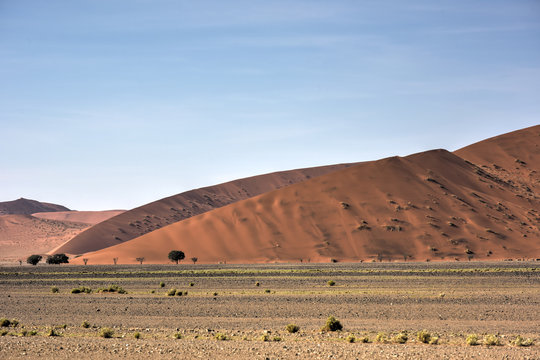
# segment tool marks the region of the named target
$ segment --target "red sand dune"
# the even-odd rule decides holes
[[[104,211],[70,211],[48,212],[33,213],[32,216],[38,218],[51,220],[66,221],[88,224],[93,225],[100,223],[126,211],[124,210],[108,210]]]
[[[127,241],[168,225],[223,206],[314,177],[350,166],[350,164],[335,165],[279,172],[251,177],[199,189],[189,191],[153,202],[123,213],[90,228],[72,239],[55,251],[72,254],[78,254],[97,250]]]
[[[16,261],[20,259],[24,261],[30,254],[45,254],[56,248],[91,226],[116,214],[122,211],[115,210],[111,211],[91,211],[85,212],[69,211],[38,213],[32,216],[23,214],[3,215],[0,216],[0,261],[11,262]]]
[[[134,263],[136,257],[144,257],[147,263],[167,263],[167,253],[173,249],[183,250],[188,258],[197,257],[201,263],[243,263],[285,261],[351,261],[383,259],[388,260],[449,260],[522,258],[540,257],[540,210],[536,189],[538,182],[540,125],[490,139],[456,151],[470,162],[444,150],[435,150],[404,157],[395,157],[360,164],[254,197],[178,222],[124,243],[84,255],[90,264],[109,263],[117,256],[120,263]],[[527,180],[520,178],[526,173]],[[79,257],[74,263],[82,262]]]

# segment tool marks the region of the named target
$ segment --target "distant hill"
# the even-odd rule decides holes
[[[241,263],[299,261],[325,262],[332,261],[450,261],[474,259],[540,258],[540,125],[486,140],[451,153],[445,150],[434,150],[403,157],[395,157],[357,164],[285,187],[226,205],[155,230],[132,240],[83,255],[91,264],[110,263],[117,257],[121,263],[135,263],[135,257],[145,257],[146,263],[168,263],[167,254],[172,248],[184,251],[187,258],[197,257],[201,263]],[[156,218],[149,212],[145,221],[152,223]],[[97,236],[93,242],[104,241]]]
[[[13,201],[0,202],[0,215],[18,214],[25,215],[29,215],[34,213],[43,212],[70,211],[71,210],[66,207],[59,205],[49,203],[41,202],[34,200],[21,198]]]

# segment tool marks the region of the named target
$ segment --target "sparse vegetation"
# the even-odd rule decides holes
[[[159,285],[161,288],[165,287],[165,284],[162,280],[159,284]]]
[[[224,341],[229,340],[229,337],[225,334],[221,333],[217,333],[215,336],[216,339],[220,341]]]
[[[91,293],[92,291],[92,289],[84,286],[80,286],[79,288],[75,288],[71,290],[72,295],[73,294],[86,293]]]
[[[47,336],[52,337],[57,337],[61,335],[53,328],[50,328],[47,334]]]
[[[51,289],[51,292],[54,293],[59,293],[59,288],[55,286],[54,285]]]
[[[100,337],[107,338],[112,338],[114,335],[114,331],[112,329],[108,328],[102,328],[99,334]]]
[[[395,343],[403,344],[407,342],[408,341],[408,337],[407,332],[403,331],[399,333],[393,339]]]
[[[177,291],[177,289],[173,288],[167,291],[167,296],[175,296]]]
[[[356,340],[355,336],[353,334],[349,334],[346,339],[346,341],[350,343],[354,343]]]
[[[128,292],[121,287],[117,285],[109,285],[108,287],[104,288],[99,288],[97,291],[97,292],[102,293],[113,293],[115,292],[121,294],[125,294]]]
[[[194,282],[190,282],[189,285],[191,287],[193,287],[195,285]]]
[[[270,289],[265,289],[265,293],[269,293],[267,294],[271,293],[271,290]]]
[[[0,318],[0,326],[3,327],[9,327],[11,323],[11,321],[9,319],[5,318]]]
[[[491,334],[489,334],[484,337],[484,342],[483,340],[484,345],[491,346],[497,346],[501,344],[499,339],[498,336]]]
[[[69,257],[62,253],[58,254],[55,254],[47,257],[46,262],[48,264],[58,264],[69,263]]]
[[[337,331],[342,330],[343,327],[339,320],[337,320],[334,316],[330,316],[327,320],[325,325],[322,329],[322,331]]]
[[[330,286],[334,286],[336,284],[335,281],[331,280],[330,280],[326,283]]]
[[[387,343],[388,340],[385,333],[383,332],[379,332],[376,336],[374,341],[378,343]]]
[[[140,339],[141,335],[140,332],[135,332],[133,335],[135,339]]]
[[[529,338],[526,339],[518,335],[515,339],[511,341],[511,344],[517,347],[528,347],[533,345],[533,340]]]
[[[145,259],[145,257],[137,257],[135,260],[137,261],[142,265]],[[116,262],[115,263],[116,265]]]
[[[471,346],[474,346],[479,345],[479,339],[478,335],[474,334],[469,334],[466,339],[466,343]]]
[[[85,321],[82,322],[81,326],[84,328],[88,328],[90,327],[90,323],[89,322],[85,320]]]
[[[196,263],[198,260],[198,258],[196,257],[192,257],[191,259],[194,265],[195,263],[196,265]]]
[[[291,323],[286,326],[286,330],[290,333],[295,333],[299,331],[300,329],[300,327],[298,325],[294,324]]]
[[[182,334],[179,332],[176,333],[172,336],[176,339],[182,339]]]
[[[260,282],[256,282],[255,285],[255,286],[259,287],[260,286]]]
[[[431,340],[431,334],[426,330],[422,330],[417,332],[417,340],[420,342],[428,344]]]
[[[36,265],[42,260],[42,256],[40,255],[36,255],[36,254],[34,255],[30,255],[27,259],[26,261],[27,263],[35,266]]]

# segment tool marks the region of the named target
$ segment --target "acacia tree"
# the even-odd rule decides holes
[[[179,264],[177,263],[185,258],[185,256],[184,252],[177,250],[173,250],[169,252],[168,257],[170,260],[176,262],[176,264]]]
[[[141,266],[142,265],[145,259],[144,257],[137,257],[135,260],[139,262],[140,262]]]
[[[198,258],[197,257],[193,257],[191,259],[193,262],[194,265],[198,260]]]
[[[69,263],[69,257],[62,253],[59,254],[55,254],[50,256],[48,256],[46,260],[47,264],[56,264]]]
[[[27,263],[32,265],[36,265],[42,260],[42,256],[40,255],[30,255],[27,259],[26,261]]]

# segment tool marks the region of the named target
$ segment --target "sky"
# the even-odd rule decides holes
[[[329,0],[175,0],[0,0],[0,202],[22,197],[60,204],[76,210],[128,209],[184,191],[249,176],[288,169],[371,160],[441,148],[451,151],[483,139],[540,123],[540,2],[536,0],[363,1]]]

